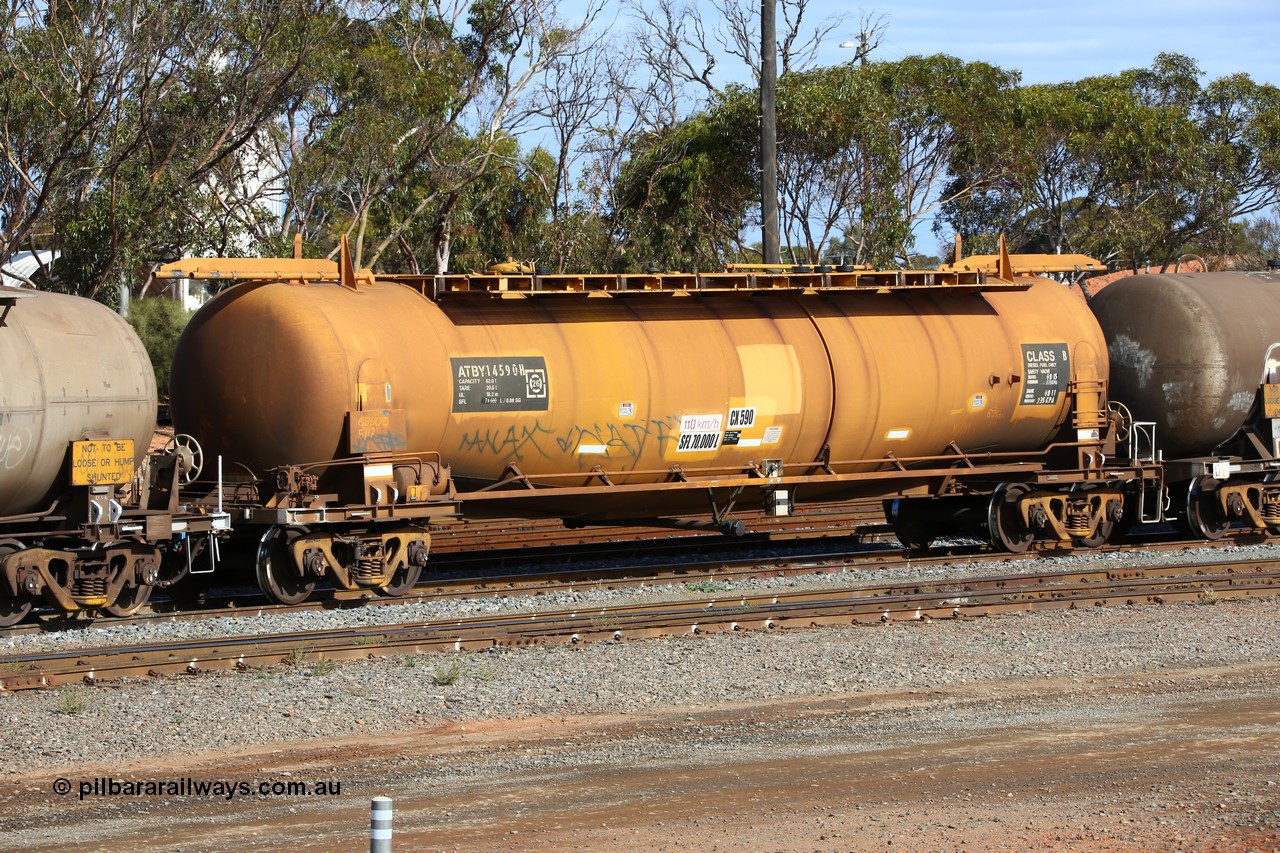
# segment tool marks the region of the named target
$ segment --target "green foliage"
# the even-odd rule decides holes
[[[54,709],[56,713],[68,716],[76,716],[85,713],[89,708],[90,704],[83,688],[76,685],[69,685],[59,688],[57,701]]]
[[[257,147],[271,145],[276,117],[296,105],[310,54],[322,40],[316,37],[331,21],[332,0],[294,0],[281,4],[242,0],[213,4],[198,0],[109,0],[91,5],[71,0],[16,0],[0,20],[0,231],[0,258],[40,233],[64,254],[55,271],[60,289],[111,302],[121,277],[143,279],[147,265],[183,254],[226,250],[233,234],[243,234],[250,248],[263,223],[260,178],[254,173]]]
[[[627,253],[637,268],[652,260],[668,270],[715,269],[734,243],[758,185],[756,173],[756,123],[746,118],[753,113],[748,92],[732,88],[724,102],[667,130],[636,140],[629,160],[618,180],[617,197],[621,209]]]
[[[912,223],[927,214],[933,190],[957,150],[990,134],[981,117],[1006,112],[1017,76],[992,66],[940,55],[861,65],[844,65],[781,77],[778,92],[779,175],[784,231],[802,239],[791,251],[798,262],[815,262],[824,254],[835,234],[843,237],[838,249],[853,262],[888,266],[907,261],[912,251]],[[627,213],[628,237],[639,245],[632,255],[650,253],[670,267],[711,266],[722,264],[738,245],[738,236],[759,200],[758,92],[732,87],[706,111],[658,135],[636,140],[620,183],[619,204]]]
[[[311,668],[311,674],[320,677],[326,676],[332,673],[336,668],[336,664],[332,659],[324,657],[320,657],[314,663]]]
[[[465,15],[445,15],[429,4],[398,2],[346,30],[320,74],[321,83],[308,93],[305,108],[290,116],[290,137],[298,140],[295,159],[286,176],[291,208],[288,215],[310,243],[329,252],[343,234],[350,238],[356,263],[391,272],[443,271],[448,268],[479,269],[505,256],[532,257],[542,253],[550,202],[548,171],[553,163],[544,151],[523,152],[502,123],[515,111],[520,91],[553,56],[573,48],[577,34],[524,5],[472,0],[461,7]]]
[[[122,282],[138,290],[155,264],[184,255],[288,255],[299,232],[308,255],[332,255],[341,237],[349,237],[357,264],[388,272],[477,270],[510,255],[562,270],[713,269],[728,261],[758,260],[760,168],[758,91],[731,85],[693,114],[658,82],[638,86],[607,45],[587,47],[542,6],[471,0],[451,10],[410,0],[360,5],[327,0],[101,0],[14,0],[0,10],[0,258],[34,245],[60,250],[51,287],[112,303]],[[804,264],[832,257],[878,266],[922,264],[912,235],[931,216],[940,239],[962,233],[970,251],[990,251],[1002,232],[1019,251],[1080,251],[1128,263],[1167,262],[1186,252],[1241,255],[1259,242],[1242,221],[1280,201],[1280,90],[1238,74],[1206,82],[1194,59],[1163,53],[1149,67],[1055,85],[1019,86],[1018,73],[941,54],[784,72],[778,86],[779,181],[784,255]],[[555,129],[558,150],[524,149],[519,137],[535,115]],[[590,164],[574,190],[574,162]]]
[[[127,319],[143,343],[154,368],[159,393],[163,396],[167,395],[172,358],[178,340],[192,314],[183,310],[177,301],[163,297],[152,297],[134,301],[130,304]]]
[[[619,273],[635,269],[626,253],[626,248],[617,244],[612,221],[584,209],[575,209],[561,215],[541,228],[541,249],[538,258],[557,259],[553,267],[558,271],[593,271]]]
[[[1212,254],[1229,254],[1240,233],[1236,220],[1280,201],[1280,90],[1238,74],[1202,85],[1200,70],[1189,57],[1161,53],[1150,68],[1048,86],[1021,88],[1013,111],[1002,117],[995,144],[967,151],[967,160],[953,164],[957,179],[987,167],[993,176],[970,194],[955,194],[945,206],[937,230],[971,235],[1007,232],[1014,250],[1079,251],[1131,265],[1170,263],[1190,247]]]
[[[454,270],[480,271],[507,257],[537,259],[549,254],[546,244],[549,200],[542,188],[551,165],[545,151],[536,148],[524,157],[513,139],[504,138],[493,143],[491,163],[484,170],[454,188],[440,187],[438,169],[424,165],[405,175],[385,203],[373,206],[368,221],[370,234],[398,233],[398,239],[385,250],[381,265],[390,269],[435,270],[436,251],[447,241],[450,266]],[[483,157],[484,144],[473,140],[454,140],[456,144]]]
[[[1262,270],[1267,268],[1268,262],[1280,259],[1280,214],[1273,210],[1265,215],[1260,215],[1234,223],[1230,234],[1226,254],[1235,259],[1234,267],[1243,270]],[[1193,249],[1202,254],[1201,247],[1193,246]]]
[[[448,686],[456,684],[461,678],[464,673],[464,666],[461,658],[454,657],[447,666],[435,669],[432,676],[433,683],[437,686]]]
[[[712,581],[696,581],[692,582],[687,582],[682,585],[686,591],[696,593],[715,593],[727,591],[731,588],[727,583]]]

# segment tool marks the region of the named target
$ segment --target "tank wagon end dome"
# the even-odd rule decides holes
[[[176,430],[194,435],[209,454],[222,455],[232,470],[260,475],[274,466],[326,461],[347,455],[346,413],[365,408],[402,408],[409,404],[406,385],[423,380],[440,384],[447,380],[447,363],[423,312],[434,307],[417,292],[397,284],[368,284],[356,292],[337,285],[283,282],[243,283],[220,294],[196,313],[176,346],[172,375],[172,410]]]
[[[0,426],[2,465],[0,469],[0,515],[26,512],[48,503],[50,496],[65,485],[63,477],[70,443],[91,438],[133,441],[135,466],[147,451],[155,426],[158,393],[150,360],[136,333],[121,317],[102,304],[77,296],[24,289],[7,313],[0,338]]]
[[[1136,420],[1155,422],[1159,441],[1168,455],[1207,455],[1238,432],[1252,412],[1270,349],[1280,343],[1280,283],[1275,276],[1243,273],[1184,273],[1180,274],[1140,274],[1118,280],[1101,291],[1089,304],[1107,339],[1111,370],[1111,397],[1128,408]]]

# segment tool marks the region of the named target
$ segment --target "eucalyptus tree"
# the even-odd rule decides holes
[[[1233,248],[1233,254],[1239,258],[1239,269],[1265,269],[1269,263],[1280,261],[1280,214],[1273,207],[1270,211],[1246,218],[1239,222],[1237,241]]]
[[[109,285],[157,260],[226,245],[239,224],[261,218],[261,198],[231,184],[245,177],[236,164],[264,128],[305,90],[304,73],[332,20],[330,0],[243,0],[213,3],[206,0],[12,0],[0,18],[0,258],[34,243],[61,249],[54,286],[109,301],[115,296]]]
[[[1160,54],[1151,67],[1061,84],[1023,88],[1013,111],[997,118],[997,133],[986,145],[969,148],[953,164],[953,174],[966,179],[981,169],[994,176],[975,192],[949,200],[939,221],[942,228],[970,233],[1013,231],[1014,244],[1049,251],[1080,251],[1133,265],[1146,263],[1167,264],[1189,249],[1227,249],[1236,230],[1233,221],[1280,202],[1280,90],[1238,74],[1202,85],[1202,74],[1193,59],[1175,54]]]
[[[544,188],[550,212],[539,256],[558,271],[570,268],[606,269],[611,251],[605,205],[610,183],[616,172],[621,140],[639,124],[643,111],[632,108],[633,89],[626,51],[619,52],[617,43],[604,35],[596,35],[579,50],[553,60],[533,93],[535,113],[545,133],[547,152],[556,165]]]
[[[648,73],[660,107],[652,118],[652,126],[663,127],[707,106],[711,100],[725,95],[729,86],[760,79],[760,4],[751,0],[713,0],[709,3],[696,3],[691,0],[624,0],[625,8],[637,27],[625,37],[636,47],[636,60]],[[781,75],[812,68],[823,42],[845,25],[848,16],[841,12],[813,21],[809,0],[782,0],[777,5],[783,19],[778,29],[779,70]],[[884,15],[863,16],[864,34],[869,44],[877,44],[886,25]],[[727,69],[720,65],[725,56],[734,60]]]
[[[866,189],[867,201],[851,222],[875,235],[870,260],[878,264],[893,262],[906,265],[913,253],[915,224],[934,216],[941,206],[953,198],[965,196],[989,180],[996,165],[977,168],[959,180],[953,180],[952,164],[961,151],[988,146],[995,140],[993,119],[1007,112],[1017,89],[1019,74],[982,62],[967,62],[946,54],[914,56],[895,62],[877,62],[858,69],[871,77],[874,113],[866,117],[862,134],[871,153],[870,186]]]
[[[715,269],[742,246],[740,234],[748,213],[758,198],[757,162],[759,141],[754,127],[738,122],[735,110],[728,106],[692,116],[665,130],[654,130],[632,137],[628,159],[620,171],[616,192],[623,249],[635,266],[655,262],[667,269]]]
[[[448,269],[460,211],[472,185],[498,166],[522,168],[510,143],[537,112],[529,97],[536,82],[553,62],[577,50],[579,38],[596,7],[589,8],[587,19],[572,27],[557,19],[551,0],[398,0],[370,11],[366,19],[352,19],[320,82],[307,101],[287,116],[286,148],[279,157],[290,164],[287,175],[289,206],[286,227],[297,228],[307,240],[331,252],[339,234],[350,236],[358,263],[376,267],[384,257],[403,256],[409,234],[429,219],[431,268]]]
[[[839,66],[786,75],[778,83],[779,172],[783,220],[794,259],[802,262],[819,260],[834,235],[841,235],[841,249],[852,254],[847,260],[883,265],[909,262],[914,223],[932,215],[956,151],[980,145],[992,132],[981,116],[1008,109],[1017,76],[984,63],[968,63],[947,55]],[[747,251],[737,236],[748,222],[757,185],[758,143],[754,135],[755,93],[744,87],[731,87],[706,111],[670,129],[638,140],[624,183],[627,191],[622,200],[632,213],[632,235],[644,234],[655,255],[695,259],[703,265],[725,261],[726,253]],[[951,185],[952,195],[963,195],[985,178],[986,173],[975,169],[969,182]]]

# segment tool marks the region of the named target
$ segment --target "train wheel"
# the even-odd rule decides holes
[[[417,584],[424,568],[420,565],[412,565],[406,562],[394,575],[390,583],[375,590],[377,594],[389,597],[400,597],[411,591]]]
[[[113,603],[102,608],[108,614],[118,617],[126,617],[134,615],[149,599],[155,587],[149,584],[138,584],[136,585],[123,587]]]
[[[1086,548],[1097,548],[1107,543],[1110,539],[1114,531],[1115,526],[1115,522],[1108,520],[1100,522],[1094,534],[1088,537],[1075,538],[1074,541],[1078,546]]]
[[[1028,549],[1035,536],[1035,532],[1024,525],[1018,509],[1018,499],[1031,490],[1024,483],[1000,484],[992,495],[988,512],[988,529],[991,544],[997,549],[1012,553],[1023,553]]]
[[[1218,505],[1216,492],[1220,482],[1211,477],[1202,477],[1191,482],[1188,490],[1185,517],[1187,526],[1193,535],[1210,541],[1219,539],[1225,534],[1230,525],[1230,520],[1221,511]]]
[[[413,540],[408,546],[402,562],[389,583],[384,587],[374,590],[381,595],[391,597],[400,597],[411,591],[417,584],[427,563],[427,545],[421,541]]]
[[[305,529],[272,527],[262,537],[259,544],[256,565],[256,573],[259,586],[268,597],[281,604],[294,605],[305,601],[315,589],[316,579],[312,577],[300,576],[294,571],[289,554],[289,544],[305,533]]]
[[[30,613],[34,602],[29,598],[22,597],[16,598],[11,598],[6,594],[0,594],[0,628],[8,628],[17,625]]]
[[[926,550],[931,546],[933,538],[928,531],[928,526],[922,514],[909,499],[896,499],[885,502],[886,516],[894,530],[895,535],[906,550]]]
[[[24,619],[30,612],[34,603],[30,597],[20,594],[15,599],[0,589],[0,628],[7,628],[16,625]],[[16,540],[6,539],[0,541],[0,561],[8,555],[24,549],[23,544]]]

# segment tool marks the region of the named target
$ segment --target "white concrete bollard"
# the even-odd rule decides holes
[[[370,853],[391,853],[392,845],[393,800],[387,797],[381,796],[371,799],[370,844]]]

